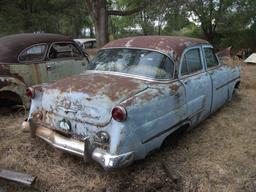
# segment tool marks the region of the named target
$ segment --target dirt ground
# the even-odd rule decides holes
[[[21,113],[7,114],[3,110],[0,119],[0,168],[7,168],[32,174],[38,177],[36,182],[33,188],[28,188],[4,181],[0,181],[0,192],[15,191],[21,192],[48,191],[60,192],[93,191],[109,192],[122,191],[178,191],[193,192],[199,191],[204,192],[213,191],[211,192],[224,191],[236,192],[245,191],[252,192],[256,191],[256,88],[256,66],[243,64],[242,67],[242,81],[241,88],[236,97],[231,102],[227,103],[224,107],[194,129],[183,135],[175,145],[156,151],[145,159],[140,161],[135,162],[132,166],[115,171],[109,172],[105,172],[100,166],[93,162],[85,164],[82,159],[66,154],[54,149],[38,139],[31,139],[28,133],[20,133],[20,125],[24,118]]]

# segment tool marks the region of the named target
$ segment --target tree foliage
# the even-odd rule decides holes
[[[76,37],[82,35],[82,28],[86,25],[90,24],[88,20],[88,15],[85,8],[84,2],[81,0],[16,0],[1,0],[0,15],[0,34],[5,35],[14,33],[31,32],[43,32],[60,33],[65,34]]]
[[[224,48],[231,45],[234,49],[247,48],[256,49],[256,1],[254,0],[153,0],[135,0],[131,1],[125,0],[11,0],[0,0],[0,36],[16,33],[31,32],[48,32],[65,34],[74,37],[81,37],[85,35],[85,30],[90,29],[90,36],[95,35],[100,47],[112,39],[128,36],[137,35],[179,35],[197,37],[206,39],[219,48]]]

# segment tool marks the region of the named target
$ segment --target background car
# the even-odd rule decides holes
[[[89,59],[92,60],[98,51],[99,49],[97,47],[96,39],[90,38],[86,38],[84,39],[74,39],[75,43],[76,41],[77,43],[85,53],[87,56],[88,54]]]
[[[71,38],[62,35],[41,33],[39,34],[20,34],[8,36],[0,38],[0,98],[1,104],[21,104],[27,107],[29,106],[30,101],[25,95],[25,91],[27,87],[33,85],[51,81],[71,75],[83,72],[86,68],[88,61],[88,59],[83,52]]]
[[[76,41],[84,51],[88,49],[92,49],[97,47],[96,43],[96,39],[90,38],[86,38],[84,39],[74,39],[75,43]]]

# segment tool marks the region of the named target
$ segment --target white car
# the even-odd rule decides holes
[[[74,41],[78,43],[81,48],[85,51],[85,50],[90,49],[96,48],[97,44],[96,46],[96,39],[91,38],[87,38],[85,39],[74,39]]]

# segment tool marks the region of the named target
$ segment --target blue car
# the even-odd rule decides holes
[[[233,93],[240,83],[240,66],[221,64],[215,54],[212,45],[205,40],[183,37],[161,36],[139,36],[120,39],[110,42],[100,49],[95,58],[89,63],[88,70],[81,74],[69,77],[50,83],[35,86],[28,88],[27,94],[32,100],[28,121],[24,123],[26,129],[30,129],[32,136],[41,138],[54,147],[81,157],[86,160],[91,159],[97,162],[106,170],[130,165],[134,160],[143,159],[151,151],[160,147],[167,138],[178,129],[187,129],[195,126],[217,110],[232,98]]]

